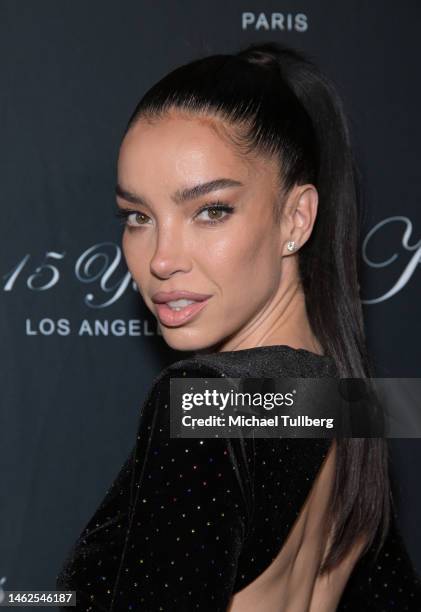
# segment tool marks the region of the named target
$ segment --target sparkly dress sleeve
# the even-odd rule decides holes
[[[160,381],[144,409],[139,430],[137,460],[134,481],[133,509],[121,565],[114,589],[113,610],[171,611],[210,610],[214,612],[225,612],[232,595],[237,571],[237,563],[246,533],[248,520],[246,491],[240,439],[218,438],[170,438],[169,405],[170,375],[166,375]],[[182,373],[172,372],[173,377]]]
[[[393,511],[389,530],[384,544],[377,557],[374,557],[374,546],[358,562],[347,583],[337,608],[337,612],[356,612],[362,610],[373,612],[421,612],[421,580],[415,569],[398,526],[395,512]]]
[[[226,438],[170,438],[169,403],[170,377],[182,375],[174,372],[162,376],[154,386],[142,409],[135,449],[107,496],[81,536],[57,582],[57,588],[76,591],[77,605],[71,609],[82,612],[131,610],[144,612],[210,610],[214,612],[225,612],[233,592],[237,570],[237,563],[248,526],[247,498],[242,440]],[[196,374],[187,372],[188,377]]]
[[[128,527],[131,489],[130,484],[132,478],[136,447],[134,446],[94,514],[88,522],[68,554],[56,578],[56,589],[65,591],[76,590],[77,607],[62,606],[58,609],[85,611],[95,610],[108,611],[111,593],[110,585],[115,577],[119,565],[124,542],[123,538]]]

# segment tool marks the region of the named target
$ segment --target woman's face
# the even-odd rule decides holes
[[[118,164],[117,202],[119,207],[131,211],[126,220],[122,244],[128,267],[146,304],[159,321],[162,334],[167,344],[178,351],[229,350],[264,326],[268,310],[281,284],[282,256],[285,245],[280,228],[273,223],[273,204],[279,196],[276,164],[260,157],[245,160],[238,155],[219,130],[217,121],[171,115],[151,125],[141,120],[130,129],[122,142]],[[178,311],[166,303],[158,304],[154,302],[157,292],[190,292],[193,304],[175,303]],[[215,204],[223,206],[220,210],[212,209]],[[163,295],[164,301],[172,297]]]

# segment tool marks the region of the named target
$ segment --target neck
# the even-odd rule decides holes
[[[323,349],[312,331],[308,318],[305,301],[305,296],[301,286],[295,282],[286,283],[284,278],[284,282],[271,300],[259,314],[241,330],[219,344],[216,352],[232,351],[262,346],[285,344],[295,348],[302,348],[323,355]]]

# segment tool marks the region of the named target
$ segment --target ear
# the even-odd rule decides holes
[[[307,241],[311,234],[316,218],[318,207],[318,192],[314,185],[310,184],[295,186],[291,190],[284,208],[284,219],[282,235],[282,254],[289,255],[294,253]]]

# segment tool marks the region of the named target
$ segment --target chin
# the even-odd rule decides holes
[[[204,338],[205,334],[201,334],[198,332],[193,334],[188,332],[182,328],[175,328],[169,329],[161,326],[161,333],[162,337],[169,347],[177,351],[195,352],[211,350],[219,341],[208,338]]]

